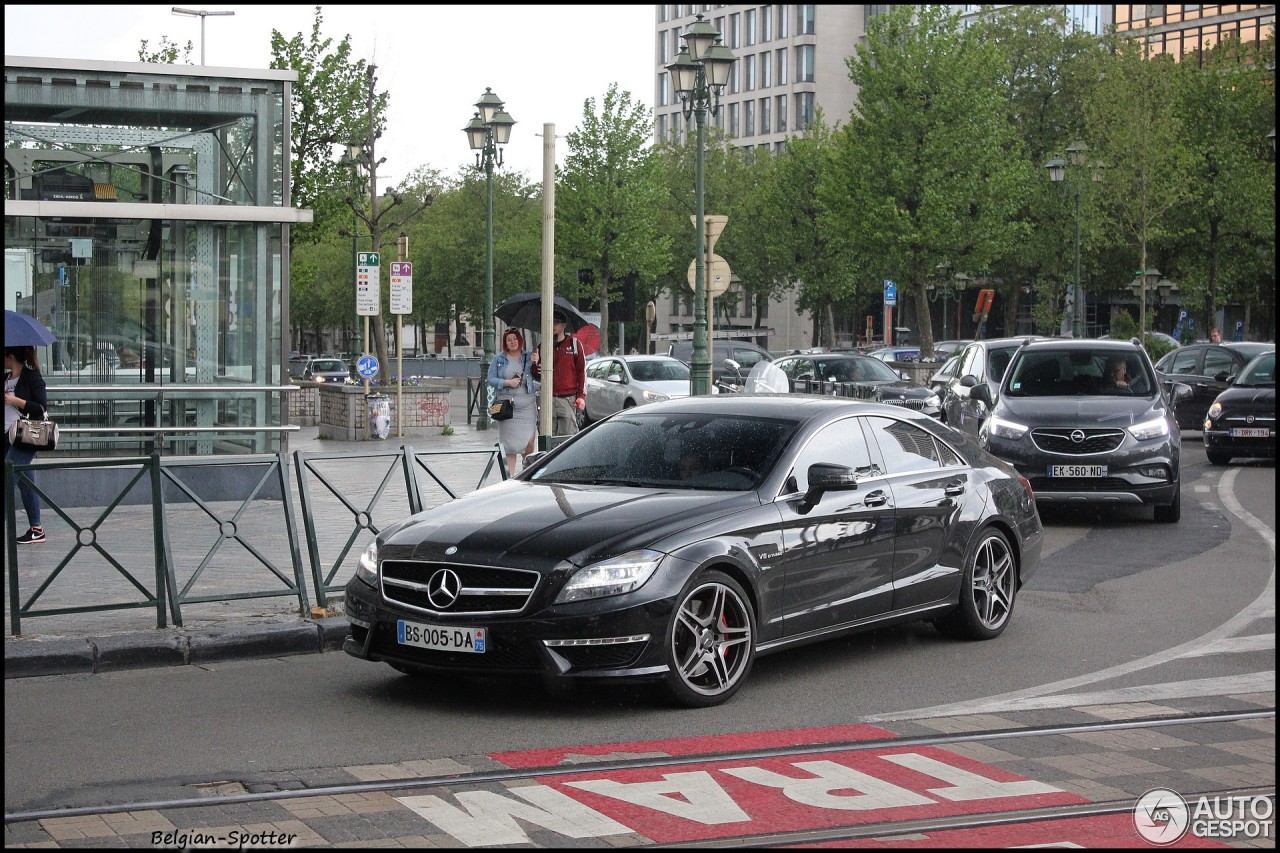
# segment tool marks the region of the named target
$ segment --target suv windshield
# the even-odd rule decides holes
[[[1234,383],[1235,387],[1260,387],[1265,386],[1274,387],[1275,383],[1274,369],[1276,353],[1272,352],[1258,357],[1248,365]]]
[[[1145,361],[1136,350],[1130,351],[1114,349],[1038,349],[1022,352],[1010,367],[1006,393],[1014,397],[1082,396],[1134,396],[1149,397],[1156,393],[1158,387]]]

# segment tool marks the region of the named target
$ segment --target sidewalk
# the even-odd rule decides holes
[[[310,577],[305,529],[298,528],[311,613],[301,614],[297,596],[284,595],[205,602],[183,606],[183,627],[156,628],[155,607],[95,612],[22,617],[20,636],[12,636],[7,570],[4,583],[5,677],[101,672],[143,667],[183,665],[222,660],[322,652],[340,649],[348,627],[339,600],[330,599],[328,609],[317,607]],[[452,436],[437,428],[397,437],[395,423],[386,441],[334,441],[320,438],[318,426],[303,427],[290,436],[288,459],[291,468],[295,452],[324,454],[396,452],[405,444],[418,453],[443,450],[494,449],[498,439],[497,429],[481,431],[466,423],[465,387],[451,391]],[[75,542],[59,544],[58,537],[73,533],[52,513],[46,513],[47,543],[18,547],[24,600],[42,580]],[[56,579],[64,599],[86,602],[101,596],[105,577],[127,593],[131,592],[115,569],[86,571],[69,564]],[[138,518],[136,535],[143,541],[149,506],[115,511],[115,535],[127,535],[131,518]],[[280,519],[243,518],[239,524],[244,531],[256,525],[258,534],[282,540]],[[131,564],[121,561],[125,569],[140,579],[155,578],[149,548]],[[171,538],[177,544],[189,528],[170,520]],[[30,571],[22,562],[29,556],[49,564]],[[370,465],[361,464],[348,481],[367,475]],[[318,517],[317,538],[330,533]],[[296,489],[295,473],[289,472],[291,488]],[[387,512],[399,513],[393,501]],[[395,520],[387,515],[379,525]]]

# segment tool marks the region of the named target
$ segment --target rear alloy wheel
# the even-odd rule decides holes
[[[1206,452],[1208,460],[1211,464],[1219,466],[1225,466],[1230,462],[1232,457],[1228,454],[1219,451],[1207,450]]]
[[[938,621],[938,628],[949,636],[961,639],[991,639],[1000,635],[1009,622],[1014,605],[1017,582],[1015,561],[1006,537],[994,528],[989,527],[982,530],[966,562],[959,603],[956,609]]]
[[[1180,488],[1175,494],[1172,502],[1166,505],[1156,505],[1154,509],[1154,520],[1158,523],[1175,523],[1179,521],[1180,517]]]
[[[667,690],[676,702],[687,707],[710,707],[727,701],[741,686],[751,669],[755,651],[755,627],[754,614],[740,585],[725,573],[711,570],[692,578],[682,595],[666,631]]]

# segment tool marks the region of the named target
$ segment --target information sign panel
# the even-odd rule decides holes
[[[380,293],[380,279],[379,252],[361,252],[357,254],[356,277],[356,316],[375,316],[379,313]]]
[[[413,273],[412,262],[391,262],[390,269],[390,313],[394,315],[412,314],[412,279]]]

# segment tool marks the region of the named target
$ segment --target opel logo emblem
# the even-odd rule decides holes
[[[1070,432],[1070,440],[1074,443],[1079,444],[1085,440],[1085,433],[1081,430],[1077,429]]]
[[[428,581],[427,590],[427,597],[432,606],[440,610],[448,609],[458,599],[461,589],[460,579],[454,571],[446,569],[441,569],[434,573]]]

